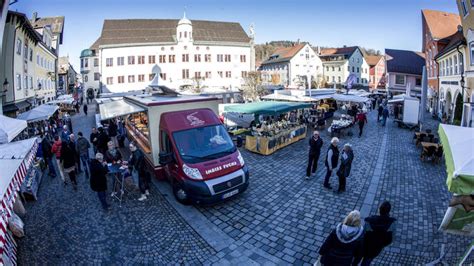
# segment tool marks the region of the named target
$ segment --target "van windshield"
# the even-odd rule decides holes
[[[218,158],[232,153],[236,151],[236,149],[231,139],[223,126],[224,125],[213,125],[211,126],[203,127],[180,131],[173,133],[173,137],[182,160],[188,163],[198,163]]]

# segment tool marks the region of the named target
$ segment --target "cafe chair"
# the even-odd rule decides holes
[[[439,163],[441,160],[443,156],[443,147],[441,146],[439,146],[436,151],[434,157],[434,161],[435,163]]]
[[[421,142],[425,141],[426,135],[425,133],[420,133],[416,142],[416,146],[418,146]]]
[[[420,159],[423,161],[426,159],[430,159],[431,158],[435,155],[436,151],[436,147],[434,146],[430,146],[425,149],[423,149]]]
[[[428,133],[427,138],[429,143],[430,141],[432,143],[434,138],[434,134]]]
[[[431,129],[427,129],[426,132],[426,133],[431,134],[432,130]]]
[[[437,138],[433,138],[432,141],[432,143],[434,143],[438,144],[439,143],[439,139]]]

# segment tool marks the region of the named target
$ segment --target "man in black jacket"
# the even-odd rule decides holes
[[[131,169],[135,171],[138,175],[139,188],[141,192],[141,197],[137,200],[142,201],[146,200],[150,193],[149,192],[150,187],[149,184],[151,181],[149,176],[146,171],[145,160],[143,153],[137,148],[136,144],[132,142],[129,144],[129,148],[132,153],[129,160],[128,164]]]
[[[48,166],[49,172],[48,174],[52,177],[56,177],[56,171],[53,162],[52,146],[49,140],[48,139],[48,133],[44,133],[46,134],[43,138],[41,143],[42,153],[43,153],[43,157]]]
[[[94,126],[92,129],[92,133],[90,135],[90,140],[89,140],[93,147],[94,153],[95,155],[98,151],[98,147],[97,149],[98,143],[99,133],[98,133],[96,128]]]
[[[102,153],[96,153],[95,159],[91,160],[90,169],[91,173],[90,182],[91,189],[97,193],[102,206],[104,210],[108,210],[109,206],[106,200],[107,181],[107,177],[108,169],[103,157]]]
[[[313,136],[309,141],[309,147],[310,145],[308,163],[306,173],[306,180],[308,180],[311,173],[315,173],[317,169],[317,165],[320,154],[321,148],[323,144],[323,142],[319,135],[319,131],[315,131],[313,132]]]
[[[332,188],[329,183],[329,180],[332,174],[332,171],[336,168],[337,168],[339,157],[339,151],[337,146],[339,142],[339,140],[336,136],[331,139],[331,144],[328,149],[326,157],[325,163],[327,170],[327,171],[324,182],[324,187],[329,189],[333,189]]]
[[[365,234],[363,248],[362,257],[356,257],[354,262],[356,266],[362,259],[362,266],[369,265],[373,259],[379,255],[384,248],[392,243],[394,235],[395,229],[396,219],[389,216],[391,208],[389,201],[384,201],[379,208],[380,215],[375,215],[365,218]]]

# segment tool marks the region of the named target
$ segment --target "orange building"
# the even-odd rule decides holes
[[[456,33],[459,25],[461,25],[461,20],[458,14],[449,13],[441,11],[429,10],[422,10],[422,52],[425,53],[427,76],[428,74],[428,86],[429,90],[428,95],[429,104],[431,108],[436,108],[439,92],[439,67],[434,59],[438,53],[444,49],[449,42],[448,37]]]
[[[385,88],[385,57],[381,55],[366,55],[365,59],[370,67],[369,74],[369,87],[370,91],[372,91],[378,88]]]

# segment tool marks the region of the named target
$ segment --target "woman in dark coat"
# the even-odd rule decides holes
[[[320,256],[320,263],[323,265],[351,265],[354,261],[354,257],[362,255],[363,243],[363,228],[361,225],[361,220],[359,211],[355,210],[348,214],[344,221],[336,226],[336,227],[325,240],[319,251]]]
[[[352,162],[354,158],[352,148],[350,144],[345,144],[341,155],[341,161],[339,169],[337,173],[337,175],[339,179],[339,187],[337,192],[340,193],[345,191],[346,185],[346,179],[350,174]]]
[[[103,159],[104,159],[102,153],[97,153],[94,159],[91,160],[90,166],[90,170],[91,174],[90,183],[91,189],[97,193],[100,201],[104,210],[107,210],[109,206],[106,200],[107,180],[106,176],[108,172],[107,166]]]
[[[65,144],[61,145],[61,161],[63,165],[64,171],[66,173],[67,173],[73,185],[75,191],[76,189],[77,191],[77,185],[75,168],[76,164],[76,154],[75,150],[72,149],[73,145],[71,145],[70,140]],[[64,181],[64,185],[68,185],[65,179]]]

